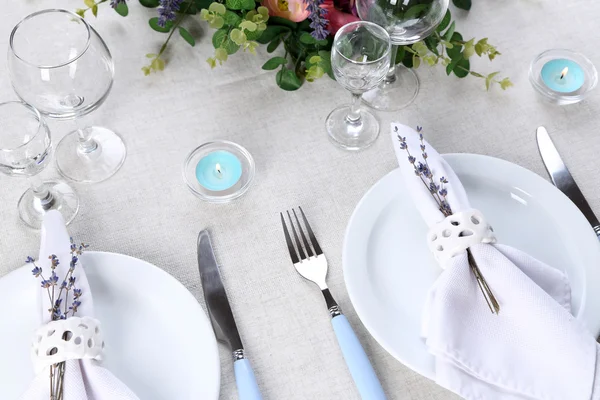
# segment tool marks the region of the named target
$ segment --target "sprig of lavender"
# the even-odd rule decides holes
[[[453,214],[452,210],[447,200],[448,190],[444,185],[448,183],[447,179],[443,176],[436,180],[427,160],[428,156],[422,132],[422,127],[418,126],[416,129],[419,134],[421,155],[423,160],[418,162],[415,157],[411,154],[406,141],[406,137],[402,137],[398,132],[397,125],[394,129],[400,143],[400,149],[405,150],[408,155],[408,162],[413,165],[415,174],[419,177],[426,188],[438,205],[439,210],[447,217]],[[484,297],[492,313],[499,314],[500,306],[482,274],[469,248],[467,250],[468,263],[476,279]]]
[[[159,17],[158,18],[157,24],[162,27],[165,27],[168,21],[174,21],[176,18],[176,13],[179,9],[183,0],[160,0],[160,4],[158,10]]]
[[[71,258],[68,271],[60,285],[58,285],[59,278],[56,273],[56,268],[60,265],[60,261],[57,256],[53,254],[48,257],[50,260],[50,274],[48,280],[44,277],[42,268],[37,265],[34,258],[29,255],[25,262],[33,265],[32,273],[34,277],[40,278],[41,288],[46,288],[51,307],[48,311],[50,312],[51,320],[63,320],[76,314],[81,303],[82,290],[76,287],[76,278],[73,274],[79,261],[79,257],[89,246],[83,243],[76,245],[71,237],[70,240],[70,250]],[[50,369],[50,400],[63,400],[63,388],[65,368],[65,362],[52,365]],[[69,307],[68,301],[70,292],[72,292],[72,302]],[[66,341],[68,338],[63,336]]]
[[[439,180],[439,184],[436,180],[427,160],[428,156],[422,132],[422,127],[418,126],[416,129],[419,134],[421,155],[424,162],[417,162],[415,157],[411,154],[406,141],[406,137],[402,137],[398,132],[398,126],[394,129],[400,142],[400,148],[408,153],[408,160],[413,166],[415,173],[421,180],[438,205],[440,211],[446,216],[452,215],[452,210],[447,200],[447,196],[448,192],[444,185],[448,183],[445,177],[442,176]]]
[[[329,23],[330,22],[326,19],[327,11],[320,6],[324,3],[324,0],[304,0],[308,7],[306,7],[310,14],[308,18],[312,21],[309,26],[314,30],[310,33],[315,39],[319,40],[323,40],[327,38],[330,32],[326,29]]]
[[[126,0],[110,0],[110,5],[114,10],[119,4],[123,3],[126,3]]]

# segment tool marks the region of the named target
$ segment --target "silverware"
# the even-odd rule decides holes
[[[293,221],[290,212],[286,211],[296,247],[292,241],[283,213],[280,213],[285,238],[292,262],[298,273],[306,279],[318,285],[321,290],[331,317],[333,328],[346,363],[357,388],[363,400],[384,400],[386,397],[375,372],[365,352],[352,328],[328,289],[326,282],[326,278],[328,266],[327,261],[302,209],[298,207],[307,233],[310,240],[310,245],[295,210],[291,210],[295,219]],[[295,228],[300,232],[301,242]]]
[[[239,398],[243,400],[261,400],[262,398],[254,373],[250,364],[244,353],[244,349],[221,278],[219,270],[214,254],[208,231],[204,230],[199,233],[197,248],[198,248],[198,261],[205,302],[207,307],[213,329],[218,340],[226,344],[232,353],[234,362],[234,369]]]
[[[542,125],[537,130],[537,142],[540,153],[545,166],[555,186],[563,192],[580,210],[592,226],[595,233],[600,239],[600,222],[592,210],[560,156],[556,148],[546,130]]]

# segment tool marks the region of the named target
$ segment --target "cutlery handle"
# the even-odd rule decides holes
[[[234,370],[239,400],[262,400],[262,396],[259,389],[252,367],[248,359],[242,358],[244,359],[239,359],[234,362]]]
[[[365,352],[349,322],[343,314],[332,317],[332,325],[344,358],[357,388],[363,400],[385,400],[386,397],[378,378]]]

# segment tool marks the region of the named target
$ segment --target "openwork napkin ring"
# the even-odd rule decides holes
[[[488,305],[493,313],[499,313],[499,305],[492,292],[480,271],[469,248],[475,244],[484,243],[489,244],[496,243],[496,238],[493,229],[479,210],[473,209],[469,209],[464,211],[451,214],[439,223],[430,228],[427,236],[429,248],[441,266],[445,268],[446,262],[450,259],[466,251],[469,264],[476,278]]]
[[[75,359],[93,359],[101,361],[103,357],[104,345],[103,334],[100,328],[100,321],[89,317],[70,317],[62,320],[54,320],[38,328],[33,337],[31,353],[33,363],[36,374],[40,373],[47,367],[65,361]]]

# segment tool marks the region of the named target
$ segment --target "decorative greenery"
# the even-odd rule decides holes
[[[164,70],[167,62],[164,58],[164,53],[175,32],[191,46],[195,46],[196,40],[190,32],[181,25],[186,18],[197,15],[213,29],[212,42],[216,52],[206,60],[211,69],[221,65],[232,55],[240,51],[247,51],[253,54],[259,45],[265,45],[268,53],[272,53],[282,46],[284,54],[275,56],[264,63],[263,70],[277,70],[275,77],[277,85],[284,90],[292,91],[300,88],[305,81],[313,82],[326,74],[334,80],[330,62],[332,35],[319,39],[324,33],[329,12],[343,13],[332,8],[316,10],[324,4],[323,0],[305,0],[308,8],[300,23],[275,15],[265,7],[252,0],[139,0],[141,5],[148,8],[158,8],[158,16],[149,20],[149,27],[157,32],[169,34],[157,53],[148,53],[149,64],[141,68],[145,75]],[[448,10],[443,20],[433,34],[424,40],[410,46],[401,46],[395,61],[411,68],[417,68],[423,63],[432,66],[441,64],[445,67],[447,75],[453,74],[460,79],[470,76],[484,80],[486,89],[497,83],[503,90],[513,85],[508,77],[499,78],[500,71],[485,74],[471,70],[470,59],[475,56],[486,57],[492,62],[500,53],[495,46],[489,44],[487,38],[464,40]],[[97,18],[99,6],[109,0],[83,0],[86,7],[75,11],[83,18],[89,10]],[[417,16],[426,10],[428,5],[410,1],[400,12]],[[111,7],[120,15],[125,16],[130,13],[125,0],[110,0]],[[464,10],[470,10],[472,0],[452,0],[455,6]],[[288,7],[288,0],[276,0],[277,7]],[[356,17],[344,14],[351,19]]]

